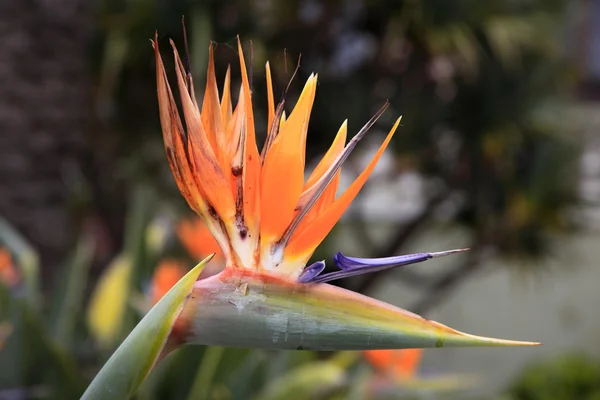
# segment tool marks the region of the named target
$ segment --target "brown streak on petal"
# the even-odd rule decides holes
[[[236,166],[231,168],[232,173],[235,177],[239,177],[242,174],[243,170],[241,166]]]
[[[279,133],[281,124],[274,123],[270,125],[270,128],[267,134],[267,136],[261,152],[261,160],[264,165],[264,160],[268,152]],[[274,115],[274,120],[277,121],[281,120],[281,118],[284,112],[285,99],[282,99],[278,105],[276,111]]]
[[[231,221],[235,212],[233,197],[227,180],[214,153],[202,123],[198,109],[194,105],[190,96],[187,92],[181,60],[174,44],[172,44],[174,56],[176,61],[176,70],[182,105],[188,131],[187,148],[193,165],[194,177],[198,186],[202,188],[208,202],[213,205],[222,219],[226,222]]]
[[[256,142],[250,85],[242,48],[241,43],[238,36],[238,48],[242,81],[242,89],[239,94],[244,97],[245,136],[243,142],[244,149],[243,153],[243,211],[244,221],[251,232],[257,231],[260,218],[260,194],[259,190],[260,184],[261,166],[260,157],[258,153]]]
[[[231,254],[227,236],[221,224],[215,222],[211,217],[205,194],[202,188],[196,180],[196,176],[192,159],[188,152],[188,145],[189,139],[184,130],[173,94],[170,88],[162,60],[160,56],[156,33],[153,45],[155,54],[157,73],[157,87],[160,118],[167,158],[179,189],[192,209],[206,220],[208,227],[224,252],[224,256],[229,259]],[[181,95],[188,94],[184,83]],[[176,58],[177,66],[182,67],[180,59]]]
[[[181,192],[192,209],[198,212],[200,208],[196,200],[192,194],[195,188],[186,179],[186,165],[181,164],[182,153],[181,138],[185,135],[170,88],[159,51],[157,39],[157,34],[155,34],[155,39],[152,43],[155,53],[155,57],[157,72],[157,87],[160,118],[163,134],[165,149],[169,163],[177,184]]]

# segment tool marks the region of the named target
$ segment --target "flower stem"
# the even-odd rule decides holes
[[[188,396],[188,400],[204,400],[209,398],[211,384],[213,380],[224,351],[224,347],[207,346],[193,383],[192,387]]]

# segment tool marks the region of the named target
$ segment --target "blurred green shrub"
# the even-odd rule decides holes
[[[537,364],[527,368],[519,379],[508,391],[509,398],[515,400],[561,400],[565,399],[590,400],[600,400],[600,361],[583,354],[574,354],[561,357],[555,360]]]

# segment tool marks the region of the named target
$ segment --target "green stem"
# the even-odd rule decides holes
[[[212,382],[213,380],[224,351],[224,347],[216,347],[211,346],[207,347],[195,377],[193,385],[188,396],[188,400],[201,400],[208,399]]]

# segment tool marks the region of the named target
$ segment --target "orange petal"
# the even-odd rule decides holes
[[[302,221],[304,223],[308,226],[312,220],[313,220],[320,214],[330,205],[332,204],[335,199],[338,188],[339,187],[340,175],[341,170],[338,171],[332,180],[317,200],[314,205],[303,218]]]
[[[228,160],[223,160],[223,153],[217,143],[220,138],[221,144],[225,138],[221,113],[221,109],[214,65],[214,52],[212,44],[209,47],[209,55],[205,93],[202,106],[201,117],[202,125],[205,131],[207,139],[210,144],[213,151],[220,163],[222,170],[226,171],[228,164]]]
[[[181,100],[187,127],[188,135],[187,147],[195,173],[196,182],[202,189],[202,193],[224,222],[230,222],[235,218],[235,206],[229,184],[216,158],[203,126],[198,110],[194,105],[190,96],[186,89],[186,84],[184,78],[184,73],[178,53],[173,43],[172,43],[176,64],[176,69]]]
[[[243,172],[245,157],[245,147],[247,131],[246,129],[245,106],[245,97],[242,89],[240,89],[239,97],[234,119],[232,119],[231,124],[232,131],[231,136],[232,138],[227,150],[232,154],[230,166],[232,187],[236,203],[236,211],[239,215],[243,215],[243,202],[244,176]]]
[[[266,75],[267,89],[268,111],[268,120],[267,133],[271,130],[275,114],[274,98],[272,80],[270,65],[268,61],[266,64]]]
[[[185,135],[173,95],[167,80],[166,74],[162,60],[160,56],[158,44],[155,36],[155,40],[152,44],[155,51],[155,55],[157,78],[157,87],[160,118],[164,141],[165,149],[168,161],[179,189],[192,209],[199,213],[205,208],[204,201],[200,195],[187,160],[184,142]]]
[[[196,173],[187,150],[188,145],[187,140],[177,108],[166,74],[159,50],[157,39],[157,33],[155,33],[155,39],[152,44],[155,51],[159,112],[167,158],[179,189],[192,209],[205,218],[209,228],[226,253],[225,257],[229,258],[229,248],[228,241],[219,222],[214,219],[205,200],[206,196],[196,179]],[[183,72],[183,66],[180,59],[176,57],[176,67]],[[184,81],[182,95],[188,93],[188,84]],[[194,111],[199,112],[193,97]]]
[[[176,229],[177,235],[180,241],[188,253],[195,259],[201,259],[205,258],[211,254],[215,253],[215,258],[223,258],[223,254],[219,245],[202,219],[198,218],[191,218],[193,219],[182,220],[178,225]]]
[[[230,66],[228,66],[225,78],[222,97],[221,102],[221,113],[223,124],[223,126],[227,126],[232,116],[232,108],[230,86]]]
[[[242,80],[242,91],[244,98],[245,129],[246,133],[244,139],[244,163],[242,172],[243,180],[243,213],[244,221],[250,231],[250,234],[254,234],[253,240],[257,240],[257,236],[255,232],[260,216],[260,174],[261,166],[256,143],[250,86],[241,43],[238,37],[238,47]]]
[[[261,199],[262,203],[261,224],[261,239],[268,243],[278,240],[286,229],[291,221],[302,190],[304,178],[304,146],[308,123],[314,99],[316,88],[317,77],[311,75],[304,88],[296,106],[266,155],[261,178]]]
[[[301,224],[292,237],[289,244],[285,249],[285,256],[293,259],[299,257],[305,257],[315,251],[314,250],[322,241],[341,217],[362,187],[368,178],[399,125],[401,118],[399,118],[394,125],[381,146],[369,164],[344,193],[311,222],[305,227]]]
[[[195,87],[193,83],[193,78],[190,72],[185,73],[186,70],[180,57],[179,58],[178,54],[175,60],[176,68],[179,68],[182,72],[184,76],[185,87],[186,91],[190,95],[192,103],[197,110],[199,110],[198,104],[195,95]],[[173,40],[169,40],[171,45],[176,52]]]
[[[227,153],[230,160],[232,159],[237,151],[239,145],[240,135],[243,123],[245,119],[245,115],[243,109],[243,96],[240,95],[238,103],[232,115],[229,119],[226,129],[225,133],[226,139],[224,151]]]
[[[304,197],[308,198],[315,189],[316,189],[317,183],[325,174],[340,155],[344,149],[347,135],[347,119],[340,128],[332,144],[327,152],[312,172],[304,186],[302,194],[300,198],[299,205],[302,205]]]
[[[274,141],[278,135],[281,124],[274,125],[274,120],[279,119],[280,121],[284,114],[285,96],[280,102],[275,110],[270,65],[268,61],[266,64],[267,87],[268,105],[268,127],[266,136],[261,153],[261,161],[264,165],[264,160]]]
[[[285,110],[284,112],[285,101],[283,98],[275,110],[272,120],[279,120],[282,122],[279,124],[275,124],[271,123],[270,128],[267,133],[263,147],[261,151],[261,161],[264,165],[264,160],[270,149],[273,143],[277,137],[280,132],[280,129],[285,121]]]
[[[226,133],[228,139],[224,151],[230,161],[229,168],[228,168],[231,187],[232,192],[236,201],[236,211],[240,206],[238,201],[243,201],[243,176],[238,172],[243,169],[244,153],[245,123],[244,98],[241,90],[237,106],[229,122]]]
[[[321,199],[323,192],[328,189],[330,194],[337,192],[337,186],[329,188],[332,181],[336,178],[341,167],[345,161],[359,142],[373,125],[385,111],[390,104],[386,102],[382,108],[373,116],[338,154],[331,162],[327,168],[309,190],[305,190],[300,197],[298,205],[295,211],[294,219],[292,220],[278,244],[282,249],[286,246],[300,226],[304,227],[308,225],[308,221],[305,221],[307,214],[311,212],[315,205],[319,202],[321,207],[331,202],[326,199]]]
[[[311,174],[305,184],[296,209],[298,211],[307,204],[319,188],[320,179],[324,179],[326,174],[339,157],[344,150],[347,133],[347,119],[340,128],[333,142],[328,151]],[[340,176],[340,170],[338,170],[333,178],[318,198],[313,206],[303,218],[307,225],[312,220],[334,201],[339,184]]]

